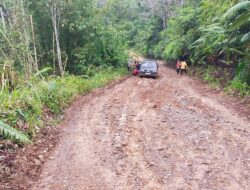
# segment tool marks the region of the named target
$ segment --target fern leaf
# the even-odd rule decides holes
[[[5,123],[0,120],[0,135],[1,135],[6,138],[14,141],[18,141],[22,143],[31,143],[31,141],[28,136],[23,133],[20,131],[12,127]]]
[[[243,26],[250,23],[250,12],[246,12],[237,17],[235,21],[230,25],[229,31],[233,31],[241,27],[242,26]]]
[[[233,18],[236,18],[238,15],[239,14],[245,11],[249,11],[250,7],[250,1],[243,1],[245,2],[241,2],[237,4],[227,11],[223,16],[225,21],[229,20]]]
[[[23,118],[26,122],[28,119],[21,109],[19,107],[16,111],[22,118],[22,120]]]
[[[245,53],[234,48],[228,48],[229,51],[232,52],[236,53],[240,55],[243,55],[244,57]]]
[[[241,39],[241,42],[246,43],[250,42],[250,32],[249,32],[244,35],[243,36]]]

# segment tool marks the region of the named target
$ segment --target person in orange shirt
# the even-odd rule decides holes
[[[187,73],[187,69],[188,65],[187,65],[186,61],[182,61],[181,64],[180,76],[181,74],[182,76],[184,72],[186,74]]]

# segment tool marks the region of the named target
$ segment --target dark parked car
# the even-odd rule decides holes
[[[157,78],[158,74],[158,69],[159,65],[158,65],[157,61],[153,60],[146,60],[141,63],[139,75],[140,77],[145,76],[156,78]]]

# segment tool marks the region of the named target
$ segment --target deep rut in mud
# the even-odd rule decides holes
[[[123,82],[108,89],[103,89],[81,98],[68,110],[64,124],[65,128],[61,140],[50,159],[46,163],[39,181],[33,186],[33,190],[60,190],[64,189],[75,190],[135,190],[196,189],[245,190],[250,188],[250,131],[249,118],[238,116],[234,109],[221,104],[219,95],[209,97],[200,91],[198,83],[186,76],[180,78],[171,70],[162,66],[160,70],[160,76],[158,80],[132,77]]]

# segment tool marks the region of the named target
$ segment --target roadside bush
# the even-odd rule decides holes
[[[62,78],[56,77],[52,77],[45,79],[36,79],[23,86],[22,86],[10,93],[7,91],[2,93],[0,97],[0,138],[4,138],[23,143],[30,142],[29,140],[35,135],[38,129],[44,125],[45,119],[44,121],[45,112],[49,111],[51,115],[55,116],[61,113],[63,109],[69,105],[76,95],[88,93],[91,90],[105,85],[111,81],[126,74],[126,69],[115,69],[110,67],[97,72],[92,78],[87,78],[84,76],[66,76]]]

